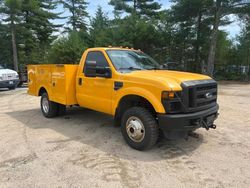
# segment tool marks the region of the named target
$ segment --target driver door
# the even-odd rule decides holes
[[[96,63],[97,67],[110,67],[104,55],[101,51],[90,51],[87,55],[84,65],[82,74],[78,76],[77,80],[77,99],[80,106],[106,113],[111,114],[112,98],[113,80],[112,78],[108,78],[102,77],[102,75],[98,73],[98,69],[96,73],[99,76],[95,77],[90,77],[86,76],[85,72],[87,67],[85,66],[89,63]]]

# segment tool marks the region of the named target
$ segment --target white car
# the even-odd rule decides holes
[[[15,89],[17,86],[19,82],[19,76],[17,72],[13,70],[8,69],[4,69],[0,64],[0,88],[4,88]]]

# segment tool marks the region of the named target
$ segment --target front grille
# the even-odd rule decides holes
[[[183,95],[182,102],[183,100],[183,107],[182,111],[185,112],[192,112],[201,110],[209,108],[216,105],[217,99],[217,83],[213,80],[200,80],[196,81],[187,81],[182,83]]]
[[[2,76],[4,81],[5,80],[11,80],[15,79],[16,75],[15,73],[7,73],[9,74],[3,74]]]

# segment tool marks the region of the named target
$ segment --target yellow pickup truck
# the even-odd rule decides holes
[[[215,128],[214,121],[218,115],[217,92],[217,83],[209,77],[204,75],[182,72],[163,70],[163,67],[148,55],[139,50],[124,48],[94,48],[88,49],[84,52],[79,65],[64,65],[60,64],[46,65],[28,65],[28,94],[36,96],[41,96],[41,111],[45,117],[50,118],[64,114],[67,106],[78,105],[82,107],[113,115],[115,124],[120,125],[122,134],[128,145],[138,150],[143,150],[151,148],[157,141],[161,130],[166,137],[175,137],[179,135],[183,136],[196,129],[202,127],[207,129],[211,128]]]

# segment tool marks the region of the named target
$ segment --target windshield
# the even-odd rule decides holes
[[[143,70],[148,69],[146,70],[155,69],[160,69],[160,64],[157,62],[152,58],[146,54],[140,51],[122,50],[108,50],[106,51],[114,66],[115,66],[116,70],[123,72],[124,71]]]

